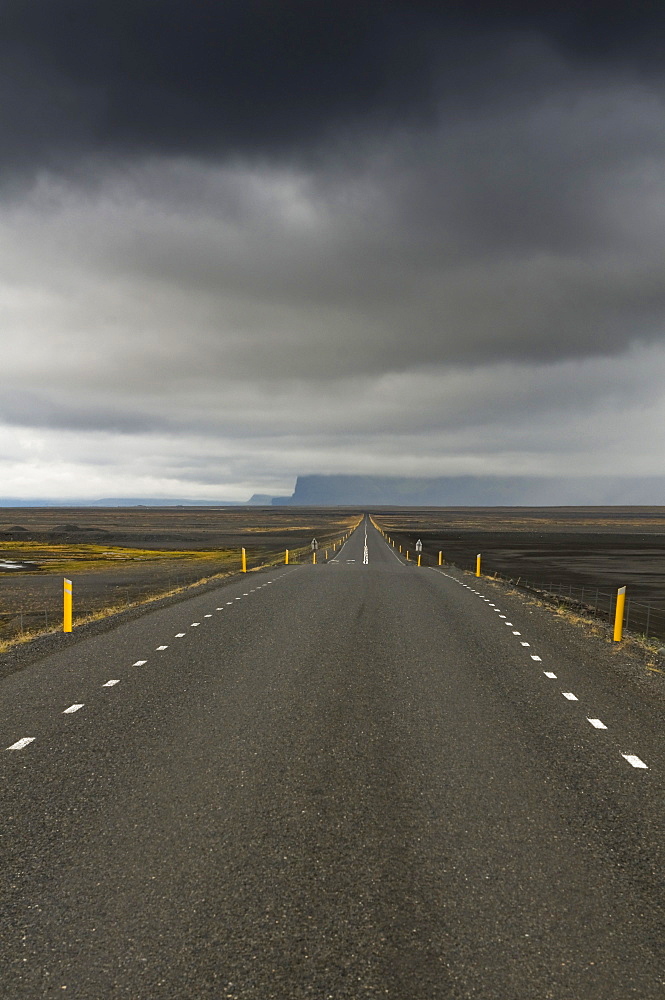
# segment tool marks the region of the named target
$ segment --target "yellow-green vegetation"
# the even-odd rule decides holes
[[[167,561],[210,562],[215,561],[224,562],[237,559],[237,551],[228,549],[207,550],[153,550],[130,547],[110,546],[81,543],[65,544],[34,542],[12,542],[5,546],[0,554],[3,558],[24,560],[37,563],[40,572],[61,574],[71,572],[77,573],[102,570],[107,566],[125,563]]]

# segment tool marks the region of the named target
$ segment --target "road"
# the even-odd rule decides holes
[[[663,868],[665,762],[662,708],[619,684],[603,662],[604,646],[585,642],[546,612],[459,571],[408,566],[365,521],[330,562],[253,573],[55,653],[0,681],[0,728],[2,773],[2,904],[0,962],[3,1000],[69,997],[79,1000],[222,1000],[370,1000],[466,1000],[650,1000],[665,996]]]

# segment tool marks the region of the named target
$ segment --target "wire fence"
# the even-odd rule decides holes
[[[511,577],[483,568],[482,575],[546,597],[554,598],[572,610],[605,621],[612,626],[614,622],[616,608],[617,590],[588,583],[583,585],[566,582],[531,580],[521,576]],[[624,628],[647,638],[665,639],[665,601],[639,601],[632,598],[628,587],[624,611]],[[438,552],[424,548],[422,555],[423,565],[438,565]],[[468,571],[475,571],[475,561],[470,565],[461,565],[445,558],[444,565]],[[400,535],[403,551],[407,549],[407,540]],[[409,557],[414,558],[413,548]]]
[[[554,596],[567,605],[613,624],[615,616],[617,591],[604,589],[589,584],[581,585],[553,582],[535,582],[521,578],[513,579],[493,574],[497,578],[521,588]],[[642,602],[632,599],[627,591],[624,612],[624,627],[647,638],[652,637],[665,638],[665,607],[664,603]]]
[[[7,637],[24,634],[35,631],[49,630],[49,621],[54,625],[54,617],[52,613],[49,620],[49,609],[40,609],[36,610],[23,610],[0,613],[0,635]]]
[[[209,569],[204,577],[199,570],[193,569],[189,572],[172,573],[150,586],[110,585],[107,594],[87,599],[75,590],[75,610],[78,617],[124,609],[195,587],[209,579],[214,580],[217,574]],[[62,627],[62,607],[58,596],[58,603],[51,608],[31,609],[22,609],[0,612],[0,640],[13,640],[20,636],[37,634]],[[285,563],[285,550],[247,552],[247,570],[251,571]],[[289,565],[299,565],[312,562],[312,550],[310,545],[289,549]],[[339,540],[321,542],[317,551],[317,562],[324,562],[333,557],[340,544]],[[221,577],[237,572],[239,566],[220,566]]]

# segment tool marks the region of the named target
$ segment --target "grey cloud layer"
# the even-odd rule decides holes
[[[665,83],[655,53],[664,18],[635,3],[618,20],[605,4],[602,24],[592,6],[515,4],[499,18],[494,5],[418,3],[205,2],[19,3],[4,4],[0,49],[0,162],[5,166],[0,198],[0,302],[5,390],[0,398],[0,418],[37,464],[55,460],[52,431],[63,431],[83,467],[93,467],[96,447],[134,496],[160,487],[173,495],[178,483],[251,483],[270,489],[298,472],[497,472],[602,471],[608,420],[619,413],[633,472],[655,472],[654,440],[640,435],[640,423],[662,426],[665,292]],[[18,459],[8,445],[5,459],[16,470]],[[101,492],[119,495],[111,480]]]
[[[590,73],[599,67],[652,79],[663,71],[658,49],[665,29],[665,15],[652,4],[560,3],[423,2],[419,0],[278,0],[58,0],[4,0],[0,28],[0,101],[4,163],[55,165],[92,152],[110,155],[297,155],[343,128],[432,122],[442,99],[449,108],[485,106],[501,95],[547,90],[557,72],[534,56],[539,46],[513,49],[514,40],[537,39]]]

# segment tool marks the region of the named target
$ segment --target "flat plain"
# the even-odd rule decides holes
[[[220,574],[232,573],[240,569],[241,547],[246,547],[248,569],[283,557],[285,548],[291,550],[291,560],[304,559],[314,536],[323,548],[358,520],[349,511],[268,507],[197,507],[45,508],[1,508],[0,513],[0,565],[21,563],[23,568],[0,568],[0,638],[59,625],[62,613],[62,576],[73,579],[75,622],[112,608],[119,609]]]

